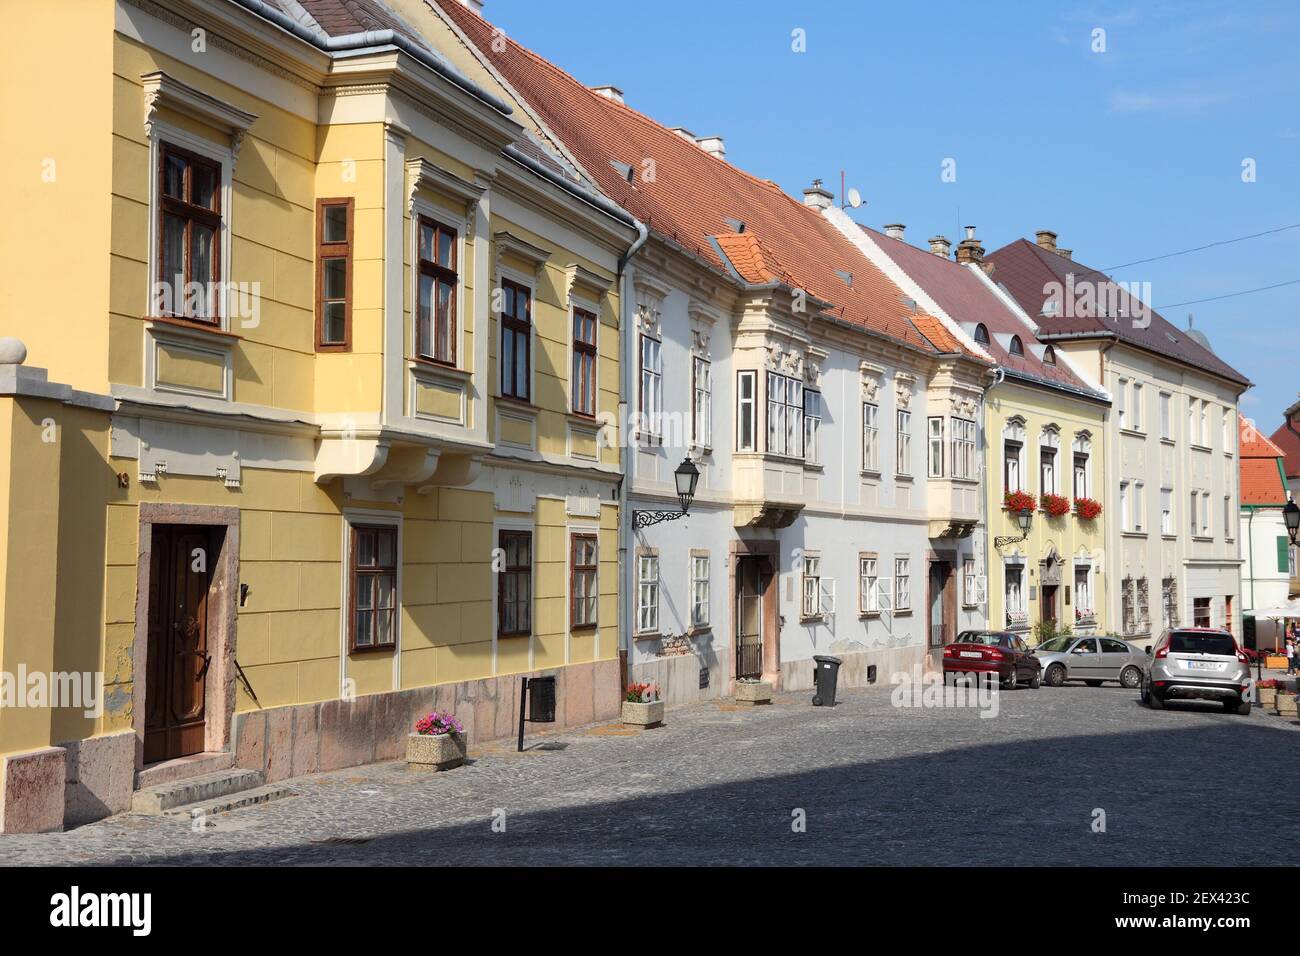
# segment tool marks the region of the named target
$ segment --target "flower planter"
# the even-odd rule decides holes
[[[767,682],[759,681],[755,682],[737,682],[735,690],[735,702],[753,706],[771,703],[773,691],[772,685]]]
[[[1275,656],[1271,655],[1266,658],[1265,666],[1270,669],[1283,669],[1287,667],[1287,658],[1284,656]]]
[[[1276,694],[1275,707],[1276,711],[1280,716],[1289,717],[1295,717],[1300,716],[1297,712],[1297,705],[1296,698],[1293,694],[1286,692]]]
[[[1257,687],[1258,699],[1259,706],[1269,709],[1276,708],[1277,692],[1277,688],[1273,687]]]
[[[639,726],[649,728],[661,725],[663,721],[665,704],[661,701],[639,702],[623,701],[622,706],[621,719],[624,724]]]
[[[415,769],[442,771],[461,766],[466,756],[467,743],[466,735],[453,732],[439,735],[419,734],[409,734],[408,738],[406,759],[409,767]]]

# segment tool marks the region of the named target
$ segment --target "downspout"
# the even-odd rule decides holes
[[[618,565],[622,579],[618,592],[619,649],[620,665],[620,693],[627,685],[629,678],[633,607],[629,599],[634,582],[635,570],[629,558],[632,534],[632,521],[628,509],[629,489],[635,474],[636,455],[631,454],[629,400],[631,385],[632,358],[635,352],[635,340],[631,332],[634,326],[635,312],[627,267],[631,259],[647,242],[649,235],[647,227],[637,219],[632,220],[639,234],[624,255],[620,257],[617,268],[622,319],[620,326],[627,338],[620,363],[620,400],[618,408],[618,425],[620,441],[620,457],[623,467],[617,493],[619,508],[618,543]]]
[[[992,538],[990,522],[989,497],[992,492],[988,485],[992,468],[986,468],[984,477],[985,487],[984,492],[981,496],[981,516],[984,529],[984,558],[986,589],[985,596],[985,628],[992,628],[988,608],[992,605],[988,590],[988,585],[991,578]],[[1005,370],[999,366],[991,370],[992,381],[982,389],[981,416],[986,427],[982,428],[986,451],[990,457],[992,453],[988,437],[987,420],[988,422],[987,398],[990,391],[1005,380]],[[981,455],[981,462],[987,456]]]

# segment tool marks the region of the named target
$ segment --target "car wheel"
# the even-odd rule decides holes
[[[1065,668],[1059,664],[1052,664],[1045,673],[1045,679],[1048,685],[1054,687],[1059,687],[1063,685],[1065,681]]]
[[[1031,679],[1029,685],[1031,689],[1039,689],[1041,685],[1040,675],[1036,670]]]
[[[1229,712],[1244,716],[1248,716],[1251,712],[1252,702],[1248,699],[1241,699],[1234,701],[1224,701],[1224,709]]]
[[[1018,676],[1016,668],[1013,666],[1008,677],[1002,679],[1001,683],[1002,689],[1015,689],[1017,685],[1017,680]]]
[[[1142,675],[1140,668],[1130,666],[1123,669],[1119,676],[1120,685],[1128,689],[1137,689],[1141,683]]]
[[[1087,686],[1092,687],[1099,687],[1103,685],[1103,681],[1099,680],[1086,680],[1085,682]]]
[[[1146,703],[1149,708],[1156,710],[1160,710],[1164,708],[1164,702],[1156,693],[1153,689],[1148,688],[1146,692]]]

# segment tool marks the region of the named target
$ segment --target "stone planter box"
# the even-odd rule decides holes
[[[408,734],[406,759],[409,767],[413,769],[440,771],[452,769],[461,766],[466,756],[467,742],[464,734],[451,733],[439,735]]]
[[[661,700],[647,703],[623,701],[621,723],[645,727],[655,727],[662,724],[666,704]]]
[[[1297,704],[1295,696],[1289,693],[1284,693],[1276,694],[1276,700],[1275,705],[1277,713],[1282,716],[1293,717],[1300,716],[1297,712]]]
[[[1270,669],[1285,669],[1287,666],[1287,658],[1284,656],[1277,656],[1271,655],[1266,657],[1265,666]]]
[[[752,705],[771,704],[773,689],[771,684],[767,682],[738,682],[735,687],[735,702],[745,704]]]
[[[1273,687],[1257,687],[1259,706],[1270,709],[1276,707],[1277,688]]]

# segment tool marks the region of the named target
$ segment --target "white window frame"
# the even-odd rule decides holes
[[[692,442],[696,448],[706,451],[712,449],[712,373],[711,362],[707,357],[692,354]]]
[[[879,590],[878,555],[869,553],[860,553],[858,559],[859,591],[859,613],[863,615],[878,614],[880,610]]]
[[[976,476],[976,446],[977,430],[975,421],[953,417],[950,421],[952,433],[952,451],[951,476],[957,479],[974,480]]]
[[[1144,387],[1141,382],[1136,381],[1132,382],[1132,401],[1131,428],[1136,431],[1144,431],[1144,410],[1143,406],[1144,396]]]
[[[862,471],[874,473],[879,473],[879,405],[863,401],[862,406]]]
[[[806,620],[820,617],[820,576],[821,559],[819,554],[811,554],[805,553],[802,559],[803,565],[801,569],[801,619]]]
[[[1161,525],[1160,529],[1163,536],[1171,536],[1175,534],[1174,526],[1175,516],[1173,512],[1173,489],[1166,487],[1161,489]]]
[[[1162,391],[1159,395],[1160,407],[1160,439],[1170,441],[1174,440],[1172,419],[1173,415],[1172,406],[1172,393]]]
[[[709,552],[695,550],[690,553],[690,592],[691,597],[690,618],[691,629],[705,629],[711,626],[710,600],[711,602],[710,557]]]
[[[766,374],[766,453],[781,457],[803,458],[803,383],[800,379],[769,370]],[[798,440],[799,448],[791,448],[792,440]]]
[[[812,389],[805,386],[804,391],[804,457],[806,463],[816,465],[821,463],[819,438],[822,419],[822,393],[817,389]]]
[[[911,452],[911,415],[910,411],[899,409],[896,413],[896,475],[909,477],[912,475]]]
[[[641,332],[638,347],[638,405],[639,421],[638,434],[652,443],[659,443],[662,439],[661,429],[663,413],[662,361],[662,340],[645,332]],[[647,357],[650,361],[647,368]]]
[[[895,556],[893,608],[895,612],[911,611],[910,566],[910,556]]]
[[[931,478],[942,478],[944,474],[944,418],[940,416],[930,416],[927,420],[927,476]]]
[[[736,447],[737,452],[754,452],[756,448],[756,438],[758,429],[757,412],[757,372],[753,370],[739,370],[737,374]],[[748,436],[746,433],[746,410],[748,414]],[[748,397],[746,397],[746,382],[748,387]]]
[[[658,552],[651,550],[637,551],[636,558],[637,564],[636,629],[637,634],[658,634],[660,629],[661,578]]]

